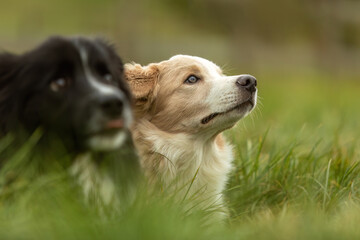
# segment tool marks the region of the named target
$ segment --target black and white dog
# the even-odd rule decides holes
[[[72,38],[52,37],[35,49],[22,55],[17,55],[6,53],[0,54],[0,136],[4,136],[10,133],[15,135],[21,131],[30,134],[40,127],[43,131],[43,140],[38,144],[48,147],[52,139],[57,139],[62,143],[68,154],[72,155],[73,160],[69,167],[70,173],[76,177],[78,183],[82,188],[86,198],[105,204],[117,204],[119,192],[128,193],[135,180],[134,176],[138,174],[138,162],[132,146],[131,137],[128,130],[132,120],[130,91],[123,77],[123,65],[121,60],[110,45],[99,39],[92,40],[80,37]]]

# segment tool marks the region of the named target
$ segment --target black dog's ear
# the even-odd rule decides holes
[[[16,102],[13,98],[14,94],[13,86],[14,86],[18,69],[18,61],[19,57],[15,55],[7,53],[2,53],[0,56],[0,117],[0,135],[8,130],[9,125],[13,118],[15,110],[15,106]]]

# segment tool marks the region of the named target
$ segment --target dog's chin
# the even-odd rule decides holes
[[[108,133],[101,133],[91,136],[87,141],[87,145],[90,150],[95,151],[107,152],[108,151],[113,151],[119,148],[123,145],[127,138],[127,133],[123,130],[119,130],[115,132],[110,134]]]
[[[255,102],[253,100],[249,100],[245,102],[238,105],[231,110],[226,113],[230,114],[234,114],[238,116],[239,118],[240,119],[246,116],[253,110],[255,106]]]
[[[251,99],[243,102],[233,107],[231,107],[227,110],[223,112],[219,112],[211,114],[201,120],[201,123],[204,125],[208,124],[212,122],[217,122],[217,120],[227,122],[235,121],[235,122],[248,115],[254,108],[256,104],[256,103],[255,99]]]

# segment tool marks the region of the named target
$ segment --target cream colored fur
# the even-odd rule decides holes
[[[221,132],[231,127],[240,119],[248,114],[256,104],[256,94],[250,95],[236,87],[235,83],[239,76],[225,76],[219,67],[207,60],[197,57],[178,55],[168,60],[143,67],[138,64],[125,64],[126,77],[135,97],[135,123],[132,129],[135,144],[139,152],[141,165],[150,181],[160,183],[163,187],[174,190],[181,199],[186,198],[194,200],[192,205],[207,209],[215,209],[223,206],[223,198],[222,193],[226,185],[232,166],[233,157],[232,148],[223,138]],[[203,124],[201,120],[215,112],[223,113],[212,119],[209,123]],[[191,75],[199,76],[199,82],[190,84],[185,81]],[[241,103],[245,103],[238,109],[229,111]],[[252,104],[248,103],[249,98]]]

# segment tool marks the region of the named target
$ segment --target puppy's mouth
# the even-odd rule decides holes
[[[91,137],[98,135],[113,135],[117,133],[124,128],[124,120],[122,119],[116,119],[108,121],[104,124],[103,128],[100,129],[100,130],[92,132],[92,133],[88,135]]]
[[[105,129],[120,129],[124,127],[124,123],[123,119],[114,119],[116,120],[112,120],[106,123],[108,124],[105,125]]]
[[[202,119],[201,122],[202,124],[206,124],[208,123],[216,117],[219,116],[224,115],[235,110],[240,110],[245,107],[250,105],[252,110],[253,106],[254,108],[254,103],[253,99],[249,99],[249,100],[243,102],[228,110],[223,112],[219,112],[213,113]]]

